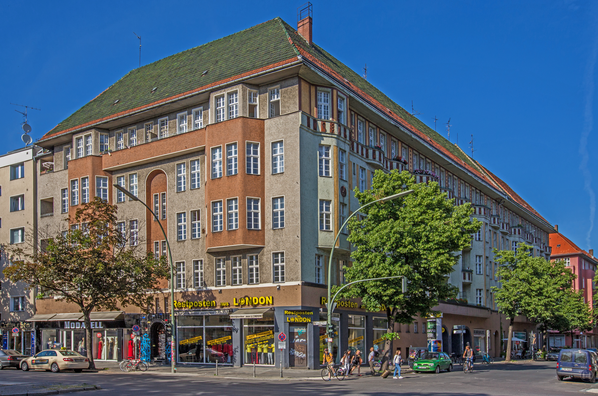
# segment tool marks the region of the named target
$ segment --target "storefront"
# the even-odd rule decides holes
[[[486,352],[486,331],[482,329],[473,329],[473,349],[475,354],[479,356],[480,355]]]
[[[35,336],[35,332],[31,323],[23,322],[6,322],[0,327],[1,341],[0,346],[4,349],[13,349],[25,355],[30,355],[36,351],[35,344],[36,340]]]
[[[229,364],[233,364],[233,350],[232,337],[233,327],[232,320],[229,314],[230,310],[215,310],[205,311],[194,310],[174,312],[177,316],[178,363],[191,364]]]

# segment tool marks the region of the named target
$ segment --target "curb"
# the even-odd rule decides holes
[[[18,391],[6,393],[0,393],[0,395],[5,396],[30,396],[51,395],[71,393],[92,390],[98,390],[102,388],[96,385],[92,385],[90,386],[81,386],[73,387],[62,389],[36,389],[25,391]]]

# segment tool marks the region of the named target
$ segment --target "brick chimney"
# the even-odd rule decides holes
[[[313,8],[312,4],[308,2],[303,9],[298,10],[297,17],[298,15],[297,29],[298,33],[311,45],[313,41],[312,38],[312,29],[313,21],[312,17],[313,13]]]
[[[555,223],[554,228],[558,234],[558,224],[557,226]]]
[[[593,249],[589,249],[589,253],[591,257],[594,257],[594,250]]]

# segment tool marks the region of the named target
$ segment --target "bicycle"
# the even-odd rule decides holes
[[[464,361],[463,368],[463,372],[466,373],[472,373],[474,370],[473,363],[471,359],[467,359]]]
[[[333,377],[340,381],[344,380],[347,374],[345,367],[342,366],[338,367],[335,371],[334,366],[330,365],[325,366],[327,367],[322,368],[321,372],[321,376],[324,381],[328,381],[332,379]]]
[[[485,353],[483,354],[482,355],[482,364],[489,364],[494,363],[494,359],[489,354]]]
[[[147,371],[149,367],[149,365],[141,360],[129,360],[124,366],[125,370],[128,372],[139,370],[142,371]]]

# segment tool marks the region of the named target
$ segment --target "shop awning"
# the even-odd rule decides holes
[[[80,313],[58,313],[50,319],[47,321],[78,321],[84,316]]]
[[[121,319],[124,313],[121,311],[110,311],[106,312],[91,312],[90,316],[90,320],[93,321],[112,321],[116,320]]]
[[[517,337],[512,337],[512,342],[528,342],[525,340],[521,339]],[[508,341],[508,338],[504,338],[503,341]]]
[[[263,318],[263,314],[271,310],[271,308],[250,308],[248,309],[239,309],[229,315],[231,319],[259,319]]]
[[[27,322],[44,321],[48,321],[56,315],[57,314],[51,313],[53,314],[36,314],[32,317],[26,320]]]

